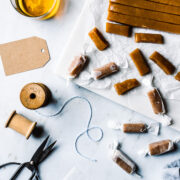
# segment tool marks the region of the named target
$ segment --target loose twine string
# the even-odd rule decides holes
[[[93,162],[97,162],[97,160],[95,159],[93,159],[83,154],[79,151],[78,144],[79,140],[83,135],[87,134],[88,138],[92,141],[97,143],[101,141],[103,138],[103,132],[102,128],[98,127],[99,126],[90,127],[92,119],[93,113],[92,106],[90,102],[87,98],[79,96],[74,96],[76,97],[73,97],[67,100],[56,113],[50,115],[46,115],[41,113],[38,111],[35,112],[42,116],[51,118],[61,114],[65,107],[72,101],[76,99],[80,99],[85,101],[88,104],[90,112],[90,116],[88,122],[88,124],[86,130],[79,134],[76,139],[75,142],[75,149],[78,154],[82,157]],[[96,139],[92,137],[89,133],[89,132],[93,130],[98,130],[100,132],[100,136]]]

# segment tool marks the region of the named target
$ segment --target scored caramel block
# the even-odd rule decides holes
[[[154,62],[168,75],[170,75],[174,73],[175,69],[174,65],[172,64],[164,57],[159,53],[156,51],[149,57],[153,62]]]
[[[105,49],[109,46],[109,44],[105,39],[99,30],[95,27],[95,28],[91,30],[88,34],[91,39],[98,49],[101,51]]]
[[[148,0],[150,1],[159,3],[166,4],[174,6],[180,6],[180,1],[178,0]]]
[[[136,49],[132,52],[130,53],[130,57],[131,57],[135,65],[138,70],[140,75],[142,76],[150,72],[150,69],[147,63],[146,62],[146,61],[141,51],[137,48],[138,49]]]
[[[119,71],[119,67],[113,62],[111,62],[107,64],[102,67],[94,69],[92,73],[92,75],[94,78],[95,79],[101,79],[114,73],[118,71]]]
[[[135,163],[130,160],[124,153],[119,150],[115,150],[112,158],[114,162],[118,165],[125,171],[130,174],[134,173],[136,169],[136,167]]]
[[[178,72],[175,77],[176,80],[180,81],[180,72]]]
[[[152,155],[159,155],[170,151],[174,149],[174,143],[170,140],[164,140],[162,141],[157,142],[150,144],[149,145],[149,154]]]
[[[117,24],[109,23],[107,21],[106,26],[106,31],[107,33],[111,33],[124,36],[129,37],[131,33],[131,27],[129,26]]]
[[[170,14],[162,12],[156,11],[150,11],[146,9],[143,9],[129,6],[120,4],[112,3],[110,3],[109,6],[109,11],[116,12],[116,13],[125,14],[131,16],[140,17],[148,19],[152,19],[152,20],[164,22],[169,23],[176,24],[180,24],[180,16],[178,15]]]
[[[129,79],[127,80],[126,80],[120,83],[115,84],[114,87],[118,95],[121,95],[134,88],[140,86],[139,80],[138,82],[136,79]]]
[[[148,92],[148,96],[154,112],[156,114],[163,114],[165,113],[165,109],[163,101],[160,94],[157,89],[154,89]]]
[[[114,22],[121,23],[132,26],[146,28],[148,28],[163,31],[167,32],[180,34],[180,25],[168,23],[167,22],[163,22],[150,19],[147,19],[142,17],[138,17],[131,15],[131,16],[129,15],[117,13],[110,11],[109,10],[107,20]],[[132,0],[135,2],[138,2],[136,1]]]
[[[147,127],[146,124],[142,123],[126,123],[128,124],[123,124],[123,132],[128,133],[143,133],[147,131]]]
[[[68,69],[68,73],[70,77],[74,78],[78,76],[80,74],[84,67],[87,61],[87,57],[83,56],[76,56],[70,65]]]
[[[160,34],[156,34],[142,33],[135,33],[135,42],[140,43],[138,42],[151,43],[163,44],[163,36]]]

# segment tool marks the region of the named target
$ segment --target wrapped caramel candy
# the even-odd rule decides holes
[[[101,51],[105,49],[109,46],[109,44],[105,39],[100,31],[95,27],[95,28],[91,30],[88,34],[91,39],[97,48]]]
[[[140,86],[139,80],[138,82],[136,79],[129,79],[120,83],[115,84],[114,87],[118,95],[121,95],[134,88]]]
[[[163,114],[167,111],[165,111],[165,107],[163,101],[159,92],[155,87],[154,89],[148,92],[148,96],[152,106],[153,110],[155,114]]]
[[[149,58],[154,62],[168,75],[170,75],[174,73],[175,69],[174,65],[172,64],[165,58],[159,53],[155,51]]]
[[[68,71],[69,77],[74,78],[75,78],[80,74],[84,67],[87,61],[87,57],[86,57],[82,55],[80,56],[76,56],[70,65],[68,69]]]
[[[108,122],[108,127],[115,130],[121,130],[125,133],[150,133],[156,135],[160,134],[159,133],[159,123],[152,123],[149,125],[148,125],[144,123],[139,122],[135,123],[122,123],[122,124],[117,121],[112,121],[112,120]]]
[[[94,69],[92,73],[93,78],[96,79],[101,79],[114,73],[118,71],[119,71],[119,69],[117,65],[113,62],[111,62],[99,68]]]
[[[163,44],[163,36],[160,34],[156,34],[142,33],[135,33],[135,42],[140,43],[138,42],[148,43],[152,43]]]
[[[136,49],[132,52],[130,53],[130,57],[131,57],[135,65],[138,70],[140,75],[142,76],[148,74],[150,71],[150,69],[141,51],[139,50],[141,49],[136,48],[138,49]]]

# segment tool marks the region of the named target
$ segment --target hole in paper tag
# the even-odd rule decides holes
[[[50,60],[50,57],[47,45],[46,40],[42,39],[38,37],[31,37],[26,39],[25,39],[7,43],[5,44],[1,44],[0,47],[0,54],[4,68],[5,73],[6,75],[10,75],[35,69],[42,67]]]

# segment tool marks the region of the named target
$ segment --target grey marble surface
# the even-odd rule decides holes
[[[0,65],[0,80],[1,84],[0,91],[0,164],[11,161],[15,161],[24,162],[29,160],[39,144],[49,133],[53,139],[58,139],[58,148],[40,167],[41,176],[43,180],[62,180],[72,168],[78,169],[78,171],[72,179],[79,180],[83,179],[92,180],[119,180],[117,179],[127,180],[136,179],[136,177],[131,176],[122,171],[117,165],[112,162],[108,152],[108,144],[117,138],[122,144],[122,150],[128,154],[137,164],[139,168],[139,172],[145,180],[161,179],[163,167],[168,163],[179,158],[179,148],[174,152],[157,157],[140,157],[136,153],[151,142],[167,138],[174,139],[180,136],[180,133],[168,127],[163,127],[159,136],[154,136],[149,134],[137,135],[127,135],[120,132],[115,132],[107,128],[107,122],[111,119],[115,119],[124,122],[140,120],[149,124],[154,121],[99,96],[75,85],[71,84],[67,88],[65,80],[55,76],[53,72],[54,67],[59,59],[60,55],[63,51],[64,46],[68,39],[79,13],[83,6],[84,0],[72,0],[66,1],[63,15],[47,21],[38,21],[26,18],[17,14],[11,6],[10,1],[0,1],[0,43],[3,43],[36,35],[47,40],[51,56],[51,61],[43,68],[31,71],[10,76],[5,76],[1,62]],[[55,112],[59,106],[63,104],[64,101],[73,96],[83,96],[89,99],[93,107],[93,114],[92,125],[103,127],[104,133],[104,139],[98,144],[91,142],[85,135],[79,140],[79,147],[81,152],[91,157],[98,159],[97,163],[90,162],[77,155],[74,146],[75,139],[80,132],[84,131],[87,125],[89,110],[87,104],[80,100],[76,100],[68,105],[64,110],[62,114],[55,118],[45,118],[39,115],[34,111],[27,110],[21,104],[19,98],[19,93],[22,87],[29,82],[41,82],[46,84],[51,90],[56,101],[52,104],[44,109],[38,111],[49,113]],[[38,122],[38,126],[42,126],[44,130],[43,135],[38,138],[33,136],[27,141],[24,137],[9,129],[5,129],[4,125],[11,112],[15,109],[21,114],[33,120]],[[0,170],[0,180],[8,180],[15,169],[15,166]],[[92,136],[99,135],[95,132],[92,132]],[[79,171],[82,173],[78,174]]]

